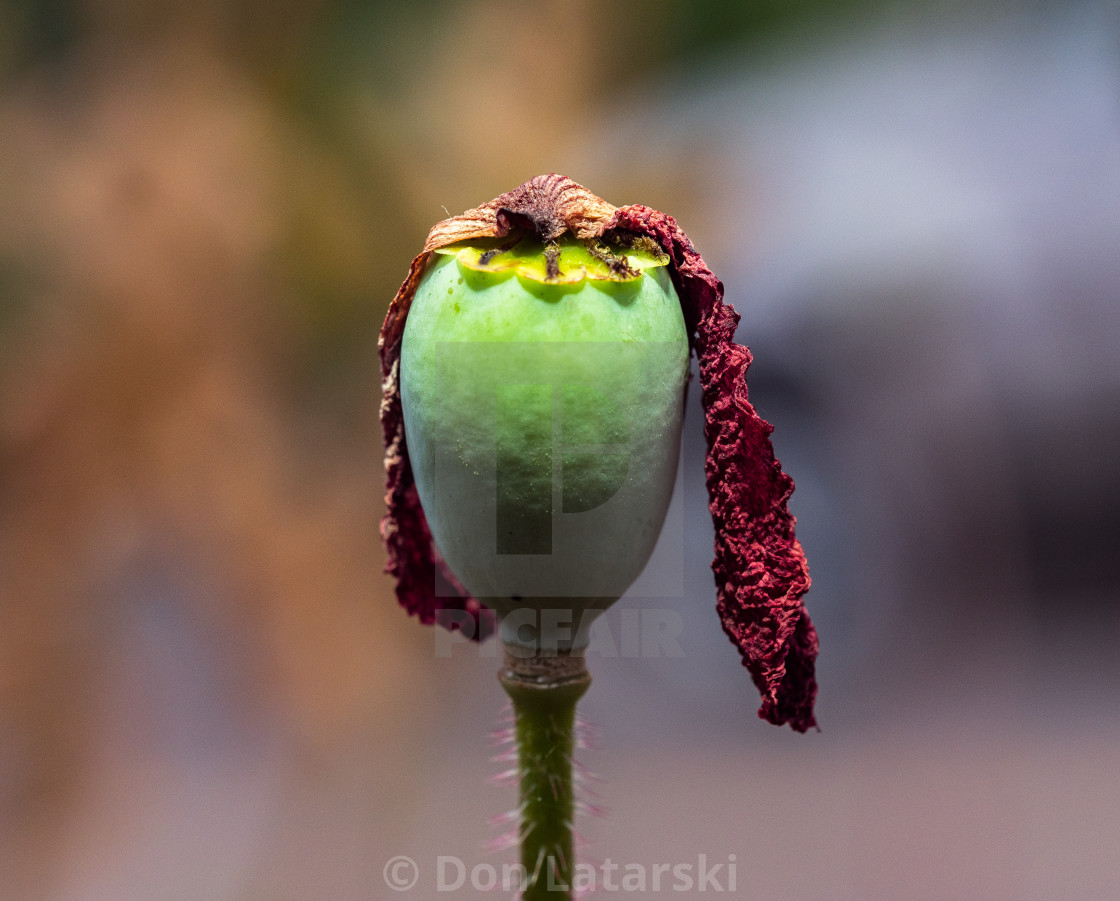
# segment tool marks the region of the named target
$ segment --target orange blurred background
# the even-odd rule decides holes
[[[1120,713],[1120,476],[1120,257],[1120,19],[1109,2],[654,1],[638,4],[468,2],[0,0],[0,899],[360,899],[389,897],[381,869],[397,853],[418,861],[427,898],[437,854],[486,862],[487,819],[512,805],[512,790],[488,786],[488,738],[502,703],[492,646],[439,657],[435,636],[396,608],[376,527],[383,510],[376,335],[387,306],[432,223],[548,171],[564,172],[615,204],[641,202],[677,216],[745,316],[738,337],[756,352],[751,393],[799,490],[792,501],[815,581],[807,603],[822,635],[820,733],[800,737],[756,720],[754,690],[716,622],[697,397],[692,391],[681,507],[682,597],[622,600],[612,622],[642,604],[673,608],[683,619],[683,657],[595,659],[587,713],[603,730],[603,749],[586,753],[610,814],[585,824],[591,859],[644,862],[738,857],[739,897],[765,899],[1099,899],[1120,893]]]

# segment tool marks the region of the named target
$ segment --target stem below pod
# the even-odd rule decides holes
[[[520,810],[519,832],[521,861],[528,875],[522,901],[571,900],[571,880],[574,869],[572,761],[576,705],[591,683],[582,654],[558,654],[527,657],[525,649],[507,646],[503,668],[499,671],[499,680],[511,699],[514,712],[520,786],[519,806]]]

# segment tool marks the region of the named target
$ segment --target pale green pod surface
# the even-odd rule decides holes
[[[534,644],[517,631],[520,622],[547,625],[548,617],[579,626],[584,610],[599,611],[621,595],[641,572],[654,548],[671,497],[679,453],[689,349],[680,303],[662,261],[651,251],[597,246],[589,250],[570,238],[562,240],[549,262],[537,240],[528,235],[515,246],[487,240],[450,246],[435,255],[412,300],[401,346],[401,397],[407,443],[420,499],[436,544],[448,565],[469,591],[500,614],[506,640]]]

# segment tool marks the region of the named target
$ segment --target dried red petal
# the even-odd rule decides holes
[[[608,227],[624,229],[654,239],[671,258],[670,266],[699,363],[708,450],[706,472],[710,511],[715,525],[715,558],[712,565],[717,587],[717,607],[725,631],[735,644],[763,699],[758,715],[776,725],[788,723],[800,733],[816,725],[813,710],[817,689],[814,670],[818,647],[816,632],[801,600],[810,585],[806,559],[794,532],[795,519],[786,506],[795,484],[782,470],[769,437],[773,427],[760,418],[749,401],[746,374],[752,359],[749,349],[733,342],[739,316],[732,306],[723,303],[723,287],[672,217],[639,205],[620,208]]]
[[[752,359],[749,350],[733,341],[740,314],[723,302],[723,287],[672,217],[638,204],[616,209],[569,179],[555,174],[536,178],[478,208],[435,225],[388,312],[380,340],[384,398],[381,412],[386,445],[387,513],[381,524],[389,555],[387,570],[397,578],[397,595],[404,607],[431,623],[440,609],[460,609],[476,619],[476,637],[489,627],[485,610],[462,590],[460,598],[435,598],[435,567],[441,567],[415,489],[405,444],[398,385],[400,342],[408,309],[431,250],[467,238],[505,235],[514,223],[528,224],[550,239],[568,229],[583,239],[613,232],[652,239],[670,256],[669,270],[680,298],[691,343],[699,361],[707,443],[706,478],[715,532],[714,572],[721,620],[762,696],[761,718],[803,732],[816,725],[813,708],[817,690],[814,669],[818,648],[817,636],[801,599],[810,586],[807,564],[786,504],[794,486],[776,458],[769,437],[773,427],[760,418],[749,401],[745,375]]]
[[[420,503],[407,450],[399,385],[400,346],[409,305],[430,254],[421,252],[412,263],[408,276],[391,305],[380,334],[379,347],[382,375],[382,397],[380,416],[385,446],[386,492],[385,500],[387,511],[380,524],[380,532],[387,551],[386,571],[396,579],[396,595],[401,605],[425,624],[439,623],[452,630],[459,629],[475,640],[482,640],[494,631],[495,615],[467,592],[439,557]],[[443,597],[436,594],[437,569],[452,593]]]

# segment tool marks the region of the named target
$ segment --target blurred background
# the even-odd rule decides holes
[[[1120,892],[1120,368],[1120,14],[1112,1],[647,0],[643,3],[319,0],[0,0],[0,899],[324,901],[388,898],[381,867],[401,853],[422,867],[416,897],[432,897],[437,854],[499,865],[511,856],[485,852],[488,819],[512,806],[513,789],[488,785],[490,740],[502,703],[492,645],[437,656],[437,638],[395,607],[376,527],[383,510],[376,331],[430,225],[546,171],[564,172],[615,204],[640,202],[673,213],[723,280],[753,352],[752,395],[798,488],[792,502],[815,581],[806,601],[821,634],[819,733],[799,736],[756,719],[757,696],[715,617],[698,393],[693,391],[675,526],[681,597],[623,598],[608,623],[651,605],[680,615],[682,656],[593,658],[594,686],[583,706],[604,737],[585,757],[609,814],[583,823],[589,862],[738,860],[738,897],[757,899],[1104,899]]]

